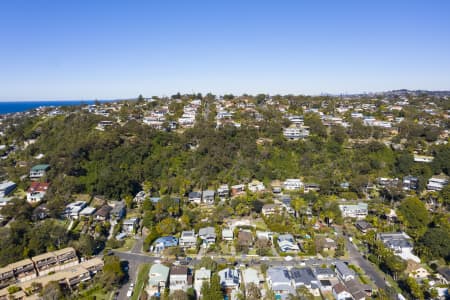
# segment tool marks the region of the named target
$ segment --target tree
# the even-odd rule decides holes
[[[189,300],[188,296],[186,292],[182,290],[175,290],[174,292],[169,295],[169,300]]]
[[[93,237],[87,234],[82,234],[79,239],[74,245],[78,252],[79,251],[83,256],[87,256],[89,257],[93,255],[95,251],[97,245]]]
[[[406,226],[407,226],[407,233],[411,235],[416,240],[424,234],[426,230],[427,226],[430,221],[430,217],[424,203],[416,197],[408,197],[401,203],[398,209],[399,212],[403,218]]]
[[[175,233],[177,228],[177,221],[173,218],[169,217],[164,219],[156,225],[156,231],[161,235],[169,235]]]
[[[419,285],[413,277],[409,277],[409,275],[406,281],[410,293],[413,297],[414,299],[423,300],[424,298],[423,292],[422,291]]]
[[[44,300],[58,300],[63,298],[63,292],[59,283],[55,281],[51,281],[53,282],[48,283],[43,289],[41,293]]]
[[[425,234],[419,239],[419,243],[423,245],[429,249],[430,254],[430,258],[436,258],[441,257],[445,259],[446,261],[450,261],[450,231],[448,227],[444,225],[440,227],[436,227],[428,228]]]
[[[443,204],[447,207],[450,207],[450,185],[446,185],[440,192],[440,196],[442,199]]]
[[[201,268],[203,267],[212,271],[213,272],[215,272],[217,269],[217,264],[211,257],[205,256],[203,257],[202,257],[197,266],[197,267]]]
[[[121,265],[120,258],[114,255],[112,256],[104,256],[104,265],[102,274],[100,278],[100,281],[106,289],[112,289],[118,286],[123,279],[125,275]]]
[[[406,269],[407,263],[399,257],[393,254],[390,254],[384,258],[384,263],[385,263],[387,267],[393,275],[393,280],[397,280],[399,274],[403,272]]]
[[[254,283],[252,282],[245,286],[246,292],[246,300],[257,300],[261,299],[261,292],[260,288]]]

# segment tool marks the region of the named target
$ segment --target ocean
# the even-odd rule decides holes
[[[61,101],[57,100],[55,101],[0,101],[0,114],[5,114],[10,113],[21,112],[33,109],[40,107],[59,106],[70,106],[88,104],[94,104],[96,100],[73,100]],[[103,100],[99,102],[104,102]]]

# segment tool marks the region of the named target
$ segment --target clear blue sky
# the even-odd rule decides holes
[[[450,89],[450,1],[377,0],[339,1],[276,1],[192,0],[174,1],[168,0],[150,1],[78,0],[74,1],[13,0],[0,2],[0,100],[41,99],[80,99],[133,97],[141,93],[145,96],[168,95],[178,92],[249,93],[298,93],[307,94],[380,91],[403,88],[416,89]]]

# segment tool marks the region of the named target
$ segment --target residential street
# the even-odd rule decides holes
[[[354,244],[350,241],[348,237],[346,237],[346,247],[349,254],[350,259],[351,263],[357,265],[362,269],[363,269],[367,276],[375,283],[378,288],[383,289],[387,289],[387,285],[382,275],[379,274],[379,273],[371,263],[364,258]]]

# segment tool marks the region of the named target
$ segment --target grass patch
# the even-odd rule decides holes
[[[125,238],[125,242],[124,245],[120,248],[116,250],[123,251],[130,251],[133,247],[136,242],[137,241],[133,238],[127,238],[126,240]]]
[[[150,264],[141,264],[139,268],[138,274],[133,293],[131,300],[138,300],[142,290],[145,286],[145,285],[148,280],[148,275],[150,268]]]
[[[115,291],[109,291],[106,293],[102,291],[99,291],[89,296],[92,297],[90,298],[97,300],[109,300],[113,298],[114,292]]]

